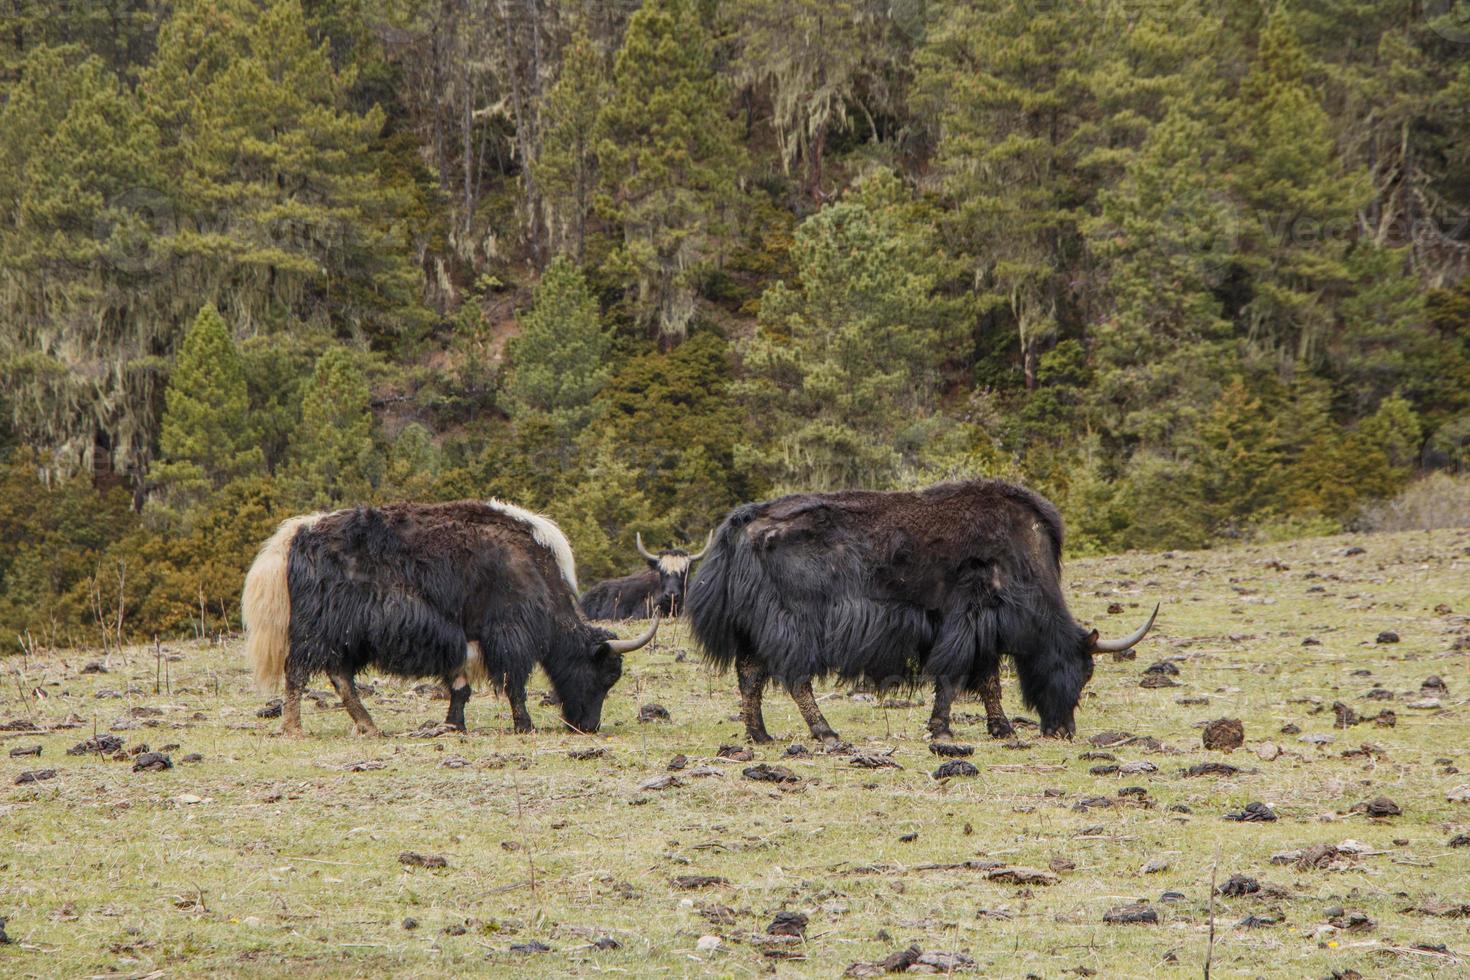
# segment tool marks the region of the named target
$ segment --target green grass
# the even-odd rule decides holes
[[[1470,805],[1445,799],[1470,773],[1470,691],[1470,532],[1308,540],[1232,551],[1127,556],[1072,562],[1066,582],[1074,613],[1114,636],[1133,628],[1155,599],[1164,603],[1157,630],[1131,663],[1102,658],[1081,706],[1075,743],[1043,741],[1027,728],[1016,746],[990,740],[975,717],[959,719],[955,738],[975,745],[979,777],[938,783],[923,734],[927,705],[887,708],[833,689],[821,692],[827,717],[860,752],[891,751],[903,769],[855,769],[847,756],[782,757],[791,740],[814,746],[785,694],[767,695],[768,725],[779,741],[755,748],[756,761],[790,766],[802,779],[787,790],[742,778],[744,765],[713,759],[719,745],[741,741],[734,681],[705,670],[681,624],[663,631],[653,650],[630,656],[596,739],[558,733],[554,708],[532,706],[541,733],[515,737],[504,701],[480,694],[469,705],[470,736],[412,737],[408,732],[445,711],[407,682],[383,678],[366,702],[389,738],[354,739],[341,708],[306,705],[307,740],[282,740],[248,685],[239,647],[169,643],[172,690],[156,693],[153,651],[133,648],[105,674],[81,674],[95,650],[5,659],[0,719],[34,718],[45,734],[3,733],[0,750],[41,744],[41,758],[0,758],[0,913],[13,944],[0,947],[0,976],[203,974],[417,975],[456,972],[739,976],[768,971],[829,977],[907,946],[967,953],[986,976],[1199,976],[1209,947],[1211,876],[1251,875],[1263,892],[1215,900],[1214,975],[1324,976],[1353,969],[1367,976],[1464,976],[1470,945],[1466,920],[1411,911],[1429,901],[1470,902],[1470,850],[1446,844],[1470,828]],[[155,748],[174,742],[172,771],[133,773],[129,764],[65,753],[97,728]],[[1109,748],[1119,762],[1151,761],[1155,774],[1091,775],[1088,738],[1108,729],[1153,736],[1178,752]],[[1321,870],[1271,863],[1273,853],[1353,838],[1371,852]],[[972,860],[1058,870],[1056,884],[1021,886],[988,880],[983,870],[930,868]],[[1247,746],[1227,756],[1202,749],[1198,723],[1223,716],[1243,719]],[[639,789],[679,753],[722,772],[659,790]],[[776,945],[764,928],[784,908],[810,916],[805,940]],[[1158,925],[1104,925],[1108,909],[1143,899],[1158,909]],[[1392,708],[1398,726],[1334,728],[1334,700],[1368,716]],[[1144,666],[1177,657],[1180,687],[1141,689]],[[1256,800],[1276,808],[1277,823],[1227,823],[1221,815]],[[1371,931],[1332,931],[1326,923],[1334,905],[1368,914]],[[1450,685],[1438,709],[1409,707],[1430,674]],[[1236,776],[1183,778],[1180,769],[1210,759],[1241,767]],[[1376,822],[1350,809],[1384,794],[1404,813]],[[403,867],[397,855],[407,850],[446,857],[443,870]],[[670,723],[639,724],[638,707],[653,700],[670,709]],[[729,883],[686,892],[675,877],[719,875]],[[1279,731],[1289,723],[1334,740],[1320,747]],[[47,782],[12,785],[22,770],[56,768]],[[1007,710],[1025,716],[1013,678],[1006,677]],[[1268,763],[1252,750],[1268,740],[1285,751]],[[1276,917],[1278,925],[1240,928],[1247,915]],[[578,761],[567,752],[596,745],[604,757]],[[1110,797],[1114,806],[1078,808],[1088,797]],[[1364,698],[1375,685],[1393,692],[1393,701]],[[1375,644],[1381,630],[1398,631],[1401,643]],[[722,936],[719,949],[699,950],[701,936]],[[1447,946],[1450,955],[1413,949],[1416,942]],[[1150,859],[1167,860],[1167,871],[1142,874]],[[534,939],[551,952],[511,953]],[[163,713],[123,721],[139,707]],[[1372,755],[1342,756],[1369,741]],[[1118,792],[1141,785],[1145,801]],[[593,947],[605,935],[622,948]]]

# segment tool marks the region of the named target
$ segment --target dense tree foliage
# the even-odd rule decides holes
[[[1359,525],[1425,472],[1470,467],[1470,38],[1445,4],[1356,0],[1024,3],[637,0],[624,4],[282,0],[6,0],[0,49],[0,629],[62,640],[103,630],[209,630],[232,626],[239,580],[261,535],[285,513],[393,499],[499,495],[552,513],[570,533],[586,578],[635,568],[632,539],[693,544],[735,503],[797,488],[907,487],[980,472],[1026,480],[1062,505],[1076,549],[1203,546],[1223,538],[1298,534]]]

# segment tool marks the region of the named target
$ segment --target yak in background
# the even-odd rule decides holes
[[[1053,504],[1031,490],[999,481],[977,480],[942,484],[917,492],[805,493],[738,507],[721,524],[688,597],[690,623],[710,662],[737,672],[746,732],[756,742],[770,741],[761,712],[762,689],[772,680],[790,692],[815,738],[837,738],[812,696],[812,680],[829,676],[883,686],[932,680],[936,694],[929,728],[934,737],[950,737],[950,705],[957,692],[978,692],[985,702],[990,733],[1001,738],[1012,732],[1000,704],[999,664],[1002,654],[1013,658],[1025,702],[1039,712],[1044,734],[1069,737],[1075,732],[1074,713],[1097,652],[1125,650],[1143,639],[1154,620],[1124,640],[1103,641],[1072,619],[1061,590],[1062,521]]]
[[[599,582],[584,593],[580,600],[583,613],[592,620],[618,620],[632,618],[645,618],[656,614],[677,615],[683,605],[689,576],[694,564],[703,558],[713,538],[712,531],[702,550],[692,554],[682,549],[664,549],[655,554],[648,551],[643,544],[640,533],[634,535],[637,551],[647,563],[647,568],[631,575]]]
[[[564,534],[550,519],[494,500],[433,504],[402,503],[287,519],[264,545],[247,576],[242,602],[248,653],[259,686],[272,690],[284,680],[283,733],[301,735],[300,698],[310,676],[327,674],[361,735],[379,734],[358,695],[353,677],[369,665],[394,676],[439,678],[451,688],[447,725],[464,730],[464,709],[474,683],[487,682],[508,695],[517,732],[535,730],[526,706],[526,681],[538,661],[544,667],[560,701],[565,722],[577,731],[597,731],[606,695],[622,674],[622,655],[652,640],[658,621],[639,639],[625,641],[584,621],[577,608],[574,558]]]

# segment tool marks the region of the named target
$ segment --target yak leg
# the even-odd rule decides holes
[[[991,736],[997,738],[1007,738],[1014,734],[1013,726],[1005,714],[1001,702],[1001,687],[998,663],[994,668],[988,671],[981,679],[980,693],[986,710],[988,731]]]
[[[304,736],[300,715],[300,705],[302,694],[306,687],[307,676],[305,671],[301,669],[288,658],[285,674],[285,688],[282,711],[282,735],[297,738]]]
[[[506,693],[511,706],[514,730],[518,734],[535,732],[536,728],[527,709],[526,677],[518,678],[507,678]]]
[[[344,673],[330,673],[329,678],[342,701],[348,713],[355,723],[357,734],[364,736],[376,736],[382,735],[367,710],[360,701],[354,679],[351,675]]]
[[[810,679],[805,679],[791,689],[791,694],[810,730],[813,737],[825,742],[838,741],[838,736],[828,723],[818,707],[813,693]]]
[[[749,739],[756,743],[767,743],[774,741],[765,728],[762,712],[762,693],[769,677],[763,665],[753,657],[743,655],[738,657],[736,665],[741,697],[741,714]]]
[[[450,702],[445,723],[461,732],[466,732],[465,707],[472,693],[467,677],[462,673],[449,681],[449,688]]]
[[[951,721],[951,708],[955,694],[955,684],[946,678],[940,678],[935,680],[934,703],[930,720],[926,723],[933,739],[952,738]]]

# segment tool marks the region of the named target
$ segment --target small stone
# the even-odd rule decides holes
[[[1387,796],[1379,796],[1372,800],[1359,804],[1352,809],[1356,812],[1362,812],[1371,818],[1381,819],[1391,817],[1400,816],[1402,812],[1399,806]]]
[[[420,867],[432,869],[447,868],[447,861],[444,857],[437,855],[427,855],[405,850],[398,855],[399,863],[407,867]]]
[[[414,917],[405,917],[402,921],[401,926],[404,930],[409,931],[416,930],[419,926],[419,922]]]
[[[257,718],[268,719],[281,717],[283,709],[283,703],[282,699],[277,698],[271,700],[263,707],[258,710],[255,714]]]
[[[160,752],[144,752],[137,756],[132,767],[133,772],[151,771],[155,772],[164,771],[174,767],[169,756]]]
[[[777,913],[766,929],[767,934],[774,935],[799,937],[804,935],[809,920],[807,916],[799,912],[787,911],[782,911]]]
[[[1237,925],[1240,928],[1252,929],[1268,927],[1276,925],[1279,921],[1276,917],[1267,915],[1258,915],[1252,914],[1241,920]]]
[[[1146,760],[1139,760],[1126,763],[1120,765],[1118,770],[1120,774],[1127,775],[1132,775],[1158,772],[1158,767],[1154,764]]]
[[[1266,742],[1255,747],[1255,753],[1262,761],[1273,761],[1281,755],[1281,748],[1274,743]]]
[[[1170,866],[1170,861],[1166,858],[1161,857],[1152,859],[1145,863],[1141,869],[1141,873],[1146,874],[1153,874],[1162,872],[1168,870]]]
[[[1448,687],[1444,680],[1437,675],[1431,675],[1422,682],[1421,687],[1421,691],[1428,692],[1434,692],[1441,696],[1449,695]]]
[[[1301,728],[1297,725],[1293,723],[1287,723],[1280,728],[1280,733],[1287,735],[1295,735],[1301,733]]]
[[[722,946],[722,941],[721,937],[714,935],[706,935],[700,937],[696,943],[696,949],[701,952],[712,952],[717,950]]]
[[[671,771],[678,771],[686,768],[688,761],[687,757],[683,754],[676,754],[669,762],[666,768]]]
[[[203,756],[199,753],[189,753],[182,756],[179,761],[188,764],[203,762]]]
[[[1116,906],[1103,915],[1103,923],[1116,925],[1127,924],[1158,924],[1159,920],[1158,914],[1152,907],[1145,905]]]
[[[1395,632],[1390,630],[1386,630],[1379,633],[1376,638],[1376,643],[1381,644],[1392,644],[1400,642],[1400,636]]]
[[[1269,806],[1259,802],[1248,803],[1241,811],[1227,813],[1223,819],[1236,822],[1272,822],[1278,819],[1277,815]]]
[[[762,763],[742,769],[742,774],[745,778],[757,781],[763,781],[781,783],[794,783],[799,782],[799,777],[789,768]]]
[[[650,703],[641,705],[638,716],[638,722],[646,723],[670,720],[670,714],[667,708],[657,703]]]
[[[36,783],[52,779],[58,775],[56,769],[39,769],[37,770],[30,770],[21,772],[15,779],[15,785],[23,785]]]
[[[1202,735],[1204,748],[1228,752],[1241,746],[1244,741],[1244,730],[1242,722],[1237,719],[1222,718],[1211,722],[1205,726]]]
[[[38,757],[42,754],[42,745],[35,745],[29,746],[16,747],[9,750],[9,758]]]
[[[934,770],[932,777],[937,780],[959,777],[973,777],[979,774],[978,768],[971,763],[962,759],[953,759],[942,764]]]
[[[677,776],[670,774],[664,774],[645,780],[636,787],[641,791],[663,790],[683,785],[681,781]]]
[[[1244,875],[1231,875],[1226,881],[1215,890],[1217,894],[1227,897],[1238,897],[1259,892],[1262,889],[1258,880]]]
[[[1407,702],[1406,707],[1413,709],[1426,710],[1430,710],[1439,709],[1442,705],[1441,699],[1434,697],[1426,697]]]

